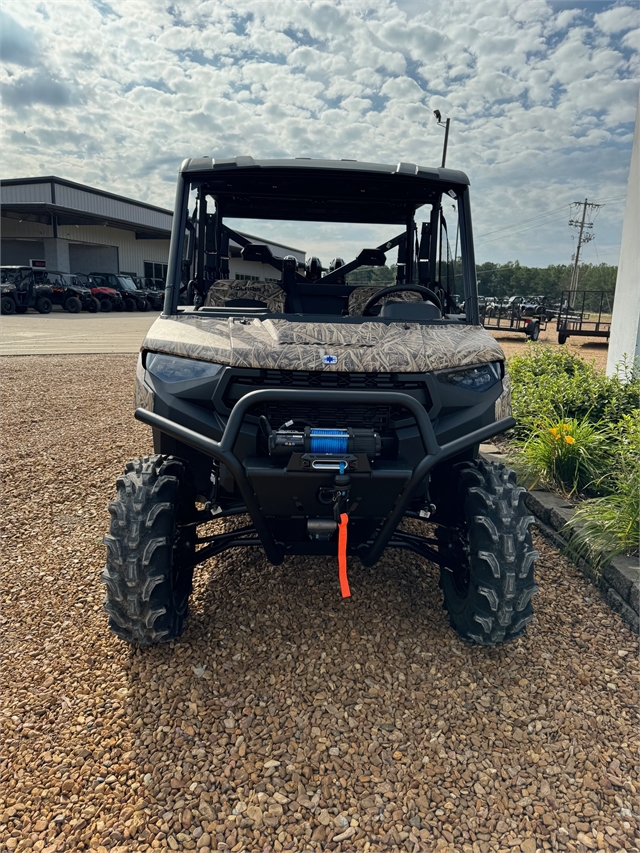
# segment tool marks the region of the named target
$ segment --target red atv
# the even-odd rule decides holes
[[[124,311],[124,301],[120,293],[113,288],[102,286],[98,286],[93,280],[91,276],[84,274],[74,274],[79,283],[90,289],[92,296],[96,298],[100,304],[100,310],[103,312],[110,312],[111,310],[120,311]]]

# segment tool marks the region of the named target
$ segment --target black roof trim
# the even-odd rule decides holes
[[[202,158],[183,161],[180,175],[193,186],[201,186],[218,204],[225,218],[397,224],[404,225],[422,205],[437,203],[444,192],[451,192],[454,197],[466,191],[470,179],[462,172],[448,169],[423,167],[403,162],[393,165],[343,160],[282,159],[258,160],[246,156],[219,160]]]
[[[344,159],[338,160],[327,160],[306,158],[284,159],[256,159],[247,155],[231,158],[214,159],[207,157],[186,159],[180,166],[180,173],[193,172],[205,173],[213,171],[232,170],[246,168],[273,169],[304,169],[326,171],[344,170],[345,172],[367,174],[399,174],[433,182],[441,182],[449,184],[469,185],[470,181],[467,175],[462,171],[436,167],[427,167],[405,162],[394,165]]]
[[[46,176],[42,177],[35,177],[4,179],[0,179],[0,186],[10,186],[30,184],[36,184],[53,183],[84,191],[96,195],[127,203],[153,211],[172,216],[173,211],[96,188],[76,182],[54,176]]]

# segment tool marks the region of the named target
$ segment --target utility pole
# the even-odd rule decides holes
[[[569,225],[579,229],[578,243],[574,258],[574,264],[570,284],[569,307],[573,309],[575,295],[577,291],[579,276],[579,260],[581,247],[592,240],[596,236],[591,232],[594,222],[586,222],[587,211],[595,210],[602,206],[594,203],[589,204],[587,197],[583,202],[576,202],[572,204],[577,208],[583,207],[581,220],[573,219],[569,220]]]

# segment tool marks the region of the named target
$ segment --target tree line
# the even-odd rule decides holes
[[[526,267],[517,260],[503,264],[485,262],[476,266],[479,295],[501,298],[517,295],[526,296],[546,296],[551,302],[560,301],[563,291],[569,289],[573,267],[568,264],[550,265],[546,267]],[[617,266],[601,264],[581,264],[580,269],[578,291],[604,291],[614,295],[617,272]],[[396,266],[361,267],[346,277],[349,283],[380,285],[381,288],[395,283]],[[449,280],[455,283],[451,291],[462,293],[460,258],[457,263],[450,265]],[[446,282],[446,264],[442,265],[442,282]],[[587,299],[585,307],[595,308],[591,299]]]

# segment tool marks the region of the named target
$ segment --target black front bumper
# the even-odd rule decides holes
[[[261,543],[270,562],[280,565],[284,556],[284,546],[275,540],[246,467],[233,452],[245,417],[250,409],[258,403],[276,401],[298,403],[324,402],[336,405],[347,405],[353,401],[352,392],[336,390],[264,389],[245,394],[233,407],[220,442],[155,413],[140,408],[134,413],[137,419],[210,457],[226,466],[236,483]],[[492,422],[443,445],[439,445],[430,419],[423,405],[407,393],[385,391],[358,391],[358,402],[398,406],[408,410],[415,419],[425,450],[425,457],[402,478],[395,502],[371,540],[359,548],[358,555],[364,565],[373,565],[379,560],[419,488],[431,470],[437,465],[513,427],[516,421],[509,417]],[[384,479],[389,480],[389,471],[383,466],[372,469],[369,475],[373,480]]]

